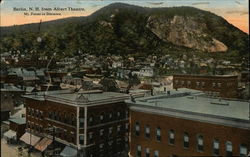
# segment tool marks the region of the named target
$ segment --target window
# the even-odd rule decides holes
[[[141,146],[139,144],[137,147],[137,157],[141,157]]]
[[[183,138],[183,144],[184,148],[189,148],[189,137],[188,133],[185,132]]]
[[[43,126],[41,125],[39,125],[40,129],[39,128],[40,132],[43,132]]]
[[[80,135],[79,138],[79,142],[82,146],[84,143],[84,135]]]
[[[154,157],[159,157],[159,151],[157,150],[155,151],[154,152]]]
[[[187,81],[187,86],[190,87],[191,85],[191,81]]]
[[[112,146],[113,142],[112,140],[107,143],[109,144],[107,145]]]
[[[185,82],[183,81],[181,81],[181,85],[184,86]]]
[[[28,120],[26,127],[27,128],[31,127],[30,126],[30,122]]]
[[[104,144],[103,143],[99,145],[99,148],[102,150],[104,148]]]
[[[31,109],[31,116],[34,116],[34,109]],[[53,117],[52,113],[51,116],[52,117]]]
[[[213,151],[214,155],[219,155],[219,141],[215,139],[213,142]]]
[[[71,132],[71,142],[74,143],[75,141],[75,137],[74,132]]]
[[[200,82],[196,82],[196,87],[199,88],[200,88]]]
[[[129,124],[127,122],[125,125],[126,132],[129,132]]]
[[[216,87],[216,83],[212,83],[212,87],[215,88]]]
[[[127,111],[125,113],[127,119],[129,116],[129,112]]]
[[[221,88],[221,83],[217,83],[218,87]]]
[[[150,152],[149,148],[146,148],[145,151],[145,155],[146,157],[150,157]]]
[[[178,80],[175,80],[175,84],[178,84]]]
[[[27,106],[26,111],[28,116],[30,114],[30,110]]]
[[[203,89],[205,86],[205,82],[201,82],[203,83],[201,84]]]
[[[121,125],[118,125],[117,128],[117,132],[120,132],[121,130]]]
[[[89,125],[93,125],[93,116],[90,116],[88,120],[89,124]]]
[[[113,134],[112,133],[113,127],[110,127],[109,130],[109,135]]]
[[[119,119],[121,115],[119,111],[117,113],[118,120]]]
[[[68,122],[68,118],[66,113],[64,113],[64,122],[67,123]]]
[[[175,143],[174,130],[170,130],[169,133],[169,144],[174,144]]]
[[[117,152],[122,151],[122,139],[120,138],[119,137],[116,141],[117,151],[119,151]]]
[[[100,122],[103,122],[104,118],[103,114],[101,114],[100,117]]]
[[[109,118],[111,121],[112,117],[112,113],[109,113]]]
[[[104,134],[104,129],[102,129],[99,131],[101,138]]]
[[[75,115],[73,114],[71,114],[71,124],[74,125],[75,125]]]
[[[58,111],[55,111],[54,114],[54,119],[57,120],[58,120],[59,115],[57,114],[59,114]]]
[[[145,136],[146,138],[150,138],[150,128],[147,124],[145,127]]]
[[[42,120],[43,116],[43,111],[40,111],[40,117]]]
[[[138,122],[136,122],[135,127],[135,135],[139,136],[140,134],[140,126]]]
[[[232,148],[233,150],[232,143],[229,141],[227,141],[226,144],[226,156],[232,156]]]
[[[241,144],[240,147],[240,156],[247,156],[247,149],[246,144]]]
[[[128,137],[124,137],[125,142],[128,142]]]
[[[161,128],[159,126],[156,130],[156,139],[157,141],[161,141]]]
[[[203,136],[202,135],[198,135],[197,140],[197,150],[199,151],[203,151],[204,150],[203,145]]]
[[[53,111],[52,114],[52,119],[55,119],[55,111]]]
[[[80,127],[84,127],[84,118],[80,118],[79,120],[80,124]]]
[[[89,133],[89,137],[90,143],[92,141],[93,137],[93,132],[91,132]]]

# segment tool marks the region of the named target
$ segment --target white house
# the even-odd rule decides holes
[[[153,77],[154,73],[153,68],[149,67],[143,67],[145,68],[141,68],[140,71],[134,71],[133,70],[132,75],[136,75],[135,74],[140,77]]]

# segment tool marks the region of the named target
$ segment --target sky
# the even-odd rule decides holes
[[[113,0],[1,0],[1,13],[0,26],[8,26],[39,22],[40,20],[45,21],[75,16],[87,16],[91,14],[97,10],[109,4],[117,2],[121,2],[140,6],[147,7],[162,7],[185,6],[190,6],[209,11],[214,13],[224,18],[230,23],[237,27],[243,31],[249,34],[249,13],[248,6],[249,0],[160,0],[162,1],[156,0],[147,1],[141,0],[119,0],[121,1]],[[81,11],[70,11],[68,10],[59,12],[57,11],[28,11],[29,8],[37,8],[35,7],[44,8],[52,8],[56,7],[65,8],[71,7],[72,8],[85,8]],[[48,12],[53,13],[61,13],[61,15],[24,15],[25,12],[32,13],[30,12],[40,13],[44,13]],[[27,11],[18,11],[14,11],[14,8],[27,8]]]

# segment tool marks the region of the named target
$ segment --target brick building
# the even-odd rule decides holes
[[[199,90],[207,92],[211,95],[216,97],[231,98],[237,98],[238,96],[237,92],[238,90],[238,76],[224,75],[218,75],[213,76],[207,75],[174,75],[173,78],[173,88],[175,89],[182,88],[186,88]]]
[[[44,138],[46,137],[52,139],[52,135],[48,133],[48,128],[56,128],[55,134],[55,141],[56,141],[66,146],[65,149],[72,149],[80,154],[81,156],[85,154],[88,157],[108,156],[109,157],[124,153],[125,155],[128,150],[128,109],[124,100],[128,99],[128,95],[119,93],[97,91],[79,92],[73,92],[66,90],[61,90],[59,91],[49,91],[44,96],[42,93],[35,95],[29,95],[25,96],[26,100],[27,120],[27,133],[30,133],[40,138]],[[62,154],[67,153],[67,151],[62,151]],[[26,138],[27,143],[28,145],[28,141]]]
[[[129,103],[130,113],[131,138],[130,149],[130,157],[166,157],[189,156],[232,156],[247,155],[250,150],[250,130],[249,107],[249,102],[224,100],[208,97],[201,92],[195,90],[181,89],[177,91],[169,91],[168,94],[142,98],[134,99],[125,102]]]
[[[14,140],[16,143],[18,139],[19,141],[19,139],[25,132],[26,123],[26,119],[24,118],[11,118],[13,119],[9,119],[10,124],[9,125],[10,130],[8,130],[8,131],[4,133],[4,136],[7,140],[8,141]]]

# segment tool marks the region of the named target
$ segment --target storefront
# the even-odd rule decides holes
[[[41,138],[35,135],[31,134],[27,132],[19,139],[29,145],[34,146],[39,142]]]
[[[48,138],[44,137],[46,138],[44,138],[35,145],[35,149],[40,150],[38,151],[44,152],[48,146],[52,143],[52,140]]]

